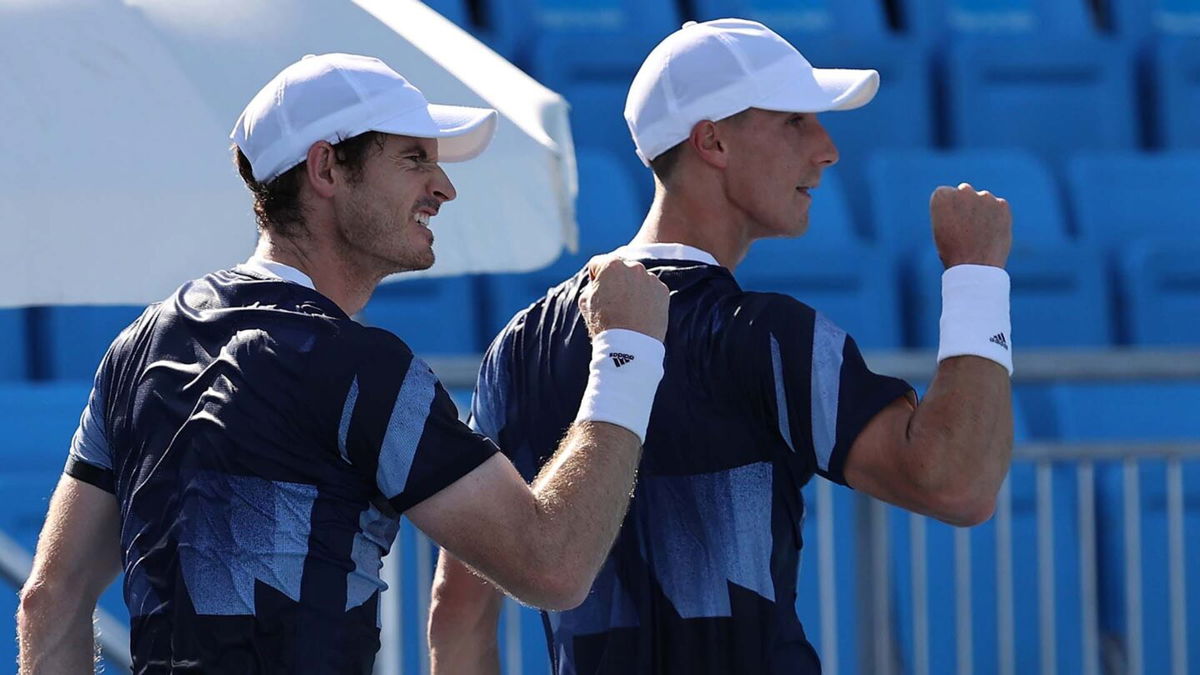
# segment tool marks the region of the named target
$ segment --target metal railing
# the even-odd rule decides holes
[[[1163,460],[1166,464],[1166,518],[1169,543],[1166,570],[1171,610],[1160,627],[1170,632],[1169,674],[1180,675],[1190,672],[1187,636],[1187,558],[1184,539],[1183,461],[1200,461],[1200,443],[1128,444],[1028,444],[1016,446],[1014,461],[1034,463],[1036,476],[1036,507],[1038,670],[1043,675],[1061,673],[1056,598],[1062,590],[1055,545],[1055,518],[1075,518],[1078,525],[1076,589],[1079,617],[1079,673],[1125,672],[1135,675],[1143,673],[1143,611],[1141,605],[1143,577],[1142,539],[1139,531],[1143,517],[1138,476],[1141,460]],[[1007,479],[1000,492],[995,515],[997,663],[981,668],[972,645],[972,582],[970,530],[956,528],[954,553],[956,673],[995,672],[1006,675],[1029,671],[1016,668],[1018,650],[1014,636],[1013,507],[1010,483]],[[1123,483],[1121,502],[1124,525],[1124,593],[1126,626],[1122,662],[1104,661],[1100,634],[1095,476],[1097,461],[1119,460]],[[930,642],[927,574],[926,517],[908,514],[910,528],[912,616],[911,666],[901,670],[912,675],[927,675],[932,672],[928,652]],[[1052,474],[1054,464],[1074,463],[1077,496],[1074,514],[1054,513]],[[886,629],[877,635],[876,659],[865,672],[893,673],[899,670],[888,650],[896,636]],[[876,530],[871,555],[888,549],[887,530]],[[880,594],[890,597],[885,574]],[[836,663],[825,670],[837,673]]]

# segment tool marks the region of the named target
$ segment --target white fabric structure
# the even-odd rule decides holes
[[[444,166],[460,193],[433,222],[438,263],[426,275],[531,270],[547,264],[575,243],[575,165],[565,102],[417,0],[5,0],[0,3],[0,129],[0,305],[144,303],[162,298],[182,281],[247,259],[256,239],[250,197],[230,161],[228,134],[244,105],[276,72],[305,54],[338,51],[377,56],[402,73],[434,102],[497,108],[502,118],[492,147],[478,160]]]

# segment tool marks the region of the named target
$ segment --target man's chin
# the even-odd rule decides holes
[[[431,268],[435,262],[435,256],[431,249],[427,255],[416,257],[403,261],[401,268],[397,272],[405,272],[422,271]]]

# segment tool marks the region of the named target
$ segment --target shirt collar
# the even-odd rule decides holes
[[[629,244],[616,249],[613,253],[619,257],[636,260],[678,260],[696,262],[715,266],[719,266],[718,261],[709,253],[698,248],[682,244],[672,243],[641,243],[639,244]]]
[[[276,278],[301,285],[314,291],[315,287],[310,277],[294,267],[275,261],[266,259],[256,255],[251,257],[241,266],[262,275]]]

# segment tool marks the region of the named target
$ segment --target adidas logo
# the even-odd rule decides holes
[[[1009,349],[1006,339],[1003,333],[998,333],[990,338],[989,341],[993,343],[997,344],[1007,350]]]
[[[634,360],[634,356],[629,354],[621,353],[611,353],[610,357],[618,368]]]

